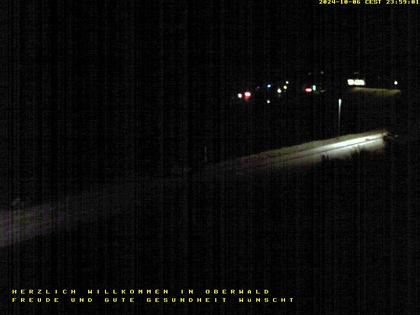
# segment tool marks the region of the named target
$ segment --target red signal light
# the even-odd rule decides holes
[[[250,99],[252,95],[251,92],[247,91],[244,93],[244,98],[245,100],[249,100]]]

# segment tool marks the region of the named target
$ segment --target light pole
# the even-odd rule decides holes
[[[338,99],[338,136],[340,136],[341,122],[341,113],[342,99],[340,99],[342,98]]]

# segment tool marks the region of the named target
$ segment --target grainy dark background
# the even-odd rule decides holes
[[[391,9],[382,7],[356,9],[269,1],[107,1],[26,0],[2,2],[2,70],[1,140],[8,153],[1,169],[1,208],[8,208],[16,199],[29,205],[49,202],[102,185],[118,183],[130,179],[167,177],[180,169],[195,168],[202,162],[202,147],[207,146],[212,161],[226,160],[230,98],[238,89],[275,78],[296,78],[313,69],[324,69],[333,75],[354,70],[398,77],[404,84],[408,109],[411,117],[418,117],[417,89],[418,85],[419,28],[417,7]],[[295,298],[296,303],[286,306],[196,306],[170,308],[162,305],[106,308],[106,313],[98,307],[4,306],[6,314],[145,314],[280,314],[415,314],[418,309],[418,172],[416,144],[409,148],[402,146],[388,152],[382,160],[367,156],[346,163],[325,166],[301,177],[261,178],[240,183],[216,183],[206,190],[189,185],[168,189],[164,185],[145,196],[133,193],[133,204],[142,203],[142,210],[131,219],[106,218],[90,232],[88,224],[64,233],[59,232],[2,250],[2,288],[21,287],[101,287],[149,286],[179,288],[265,287]]]
[[[52,178],[60,174],[68,179],[83,176],[99,177],[120,175],[117,170],[126,169],[155,174],[164,173],[171,167],[194,165],[205,143],[213,155],[222,154],[225,120],[229,97],[245,86],[275,78],[300,76],[313,68],[323,68],[330,73],[352,70],[397,75],[403,82],[412,82],[417,72],[418,47],[416,41],[418,29],[415,8],[391,11],[380,8],[346,9],[335,7],[304,6],[264,2],[210,2],[195,4],[179,2],[114,2],[18,1],[8,5],[8,108],[11,143],[20,159],[13,159],[12,169],[21,168],[25,173],[12,175],[37,179]]]

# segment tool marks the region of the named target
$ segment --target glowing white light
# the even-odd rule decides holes
[[[272,102],[269,100],[266,101],[268,105],[269,104]]]
[[[285,86],[284,84],[283,89],[286,90],[287,88],[286,84]]]
[[[398,81],[394,81],[394,85],[398,85]]]
[[[251,92],[248,91],[244,93],[245,97],[250,97],[251,96]]]
[[[240,100],[243,96],[243,94],[242,93],[238,93],[238,98],[240,98]]]
[[[312,85],[312,90],[314,91],[318,90],[317,89],[316,85]]]
[[[281,88],[278,88],[277,90],[277,94],[278,92],[279,94],[282,93],[282,92]]]
[[[269,84],[268,83],[267,88],[271,88],[271,84]]]
[[[386,137],[387,133],[376,133],[378,134],[373,134],[368,136],[364,136],[354,139],[346,140],[322,147],[323,150],[328,150],[347,147],[352,146],[357,144],[359,145],[366,144],[377,141],[382,141],[385,135]]]
[[[289,84],[289,81],[284,82],[287,84]]]
[[[347,82],[349,86],[365,86],[365,80],[361,79],[348,79]]]

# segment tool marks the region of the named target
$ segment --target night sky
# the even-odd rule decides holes
[[[8,105],[11,154],[11,175],[16,181],[30,179],[40,182],[46,179],[54,184],[61,176],[80,183],[87,181],[105,181],[131,173],[146,175],[166,175],[171,169],[195,166],[202,157],[203,148],[207,145],[217,160],[224,160],[223,149],[231,97],[239,90],[272,80],[287,78],[295,81],[309,71],[323,69],[332,77],[341,77],[345,73],[358,71],[398,77],[414,93],[418,75],[418,25],[416,8],[351,8],[290,4],[268,1],[218,1],[198,2],[176,1],[46,1],[17,1],[9,4],[9,45],[7,66],[9,75]]]

